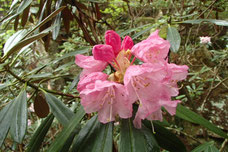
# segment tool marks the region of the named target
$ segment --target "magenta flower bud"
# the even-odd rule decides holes
[[[125,36],[124,40],[122,42],[121,50],[123,50],[127,51],[129,49],[130,50],[132,48],[134,44],[132,39],[130,38],[132,37],[126,36]]]
[[[95,60],[98,60],[108,62],[112,61],[115,57],[112,46],[103,44],[98,44],[100,45],[95,45],[92,50],[93,55]]]
[[[106,31],[105,36],[105,43],[108,45],[112,46],[115,56],[120,52],[121,44],[121,39],[119,35],[115,32],[111,30],[107,30],[109,31]]]

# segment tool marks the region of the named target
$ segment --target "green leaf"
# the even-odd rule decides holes
[[[13,101],[12,101],[6,105],[0,112],[0,148],[3,143],[5,139],[7,134],[10,127],[11,121],[8,121],[12,119],[13,113]]]
[[[61,57],[60,57],[53,61],[54,64],[58,62],[63,59],[74,56],[77,54],[81,54],[88,53],[90,50],[91,52],[91,47],[81,47],[83,48],[79,48],[78,50],[68,53],[65,54]]]
[[[155,136],[157,143],[158,141],[159,146],[171,152],[186,152],[186,150],[185,146],[177,136],[176,138],[176,135],[172,133],[168,130],[160,125],[155,121],[153,121],[153,124],[155,132],[154,136]],[[143,121],[143,122],[147,128],[152,128],[151,123],[151,122],[147,120]]]
[[[213,141],[209,142],[207,142],[203,144],[200,145],[191,151],[192,152],[219,152],[219,151],[215,146]]]
[[[68,90],[68,91],[72,91],[73,87],[74,89],[77,84],[79,80],[80,75],[79,74],[76,76],[75,77]]]
[[[52,36],[53,40],[57,40],[56,39],[59,33],[61,25],[61,11],[56,17],[54,23],[54,24],[58,24],[57,25],[54,29],[52,33]],[[62,0],[58,0],[56,3],[56,7],[55,8],[57,9],[61,6]]]
[[[20,41],[21,41],[26,34],[27,30],[21,30],[17,32],[10,37],[6,42],[3,49],[4,55],[6,55],[9,51],[11,49]]]
[[[36,35],[30,37],[19,42],[18,43],[14,42],[12,43],[16,43],[15,45],[8,50],[8,48],[6,53],[6,55],[5,53],[3,57],[5,61],[5,59],[6,59],[12,54],[18,50],[21,49],[27,45],[43,37],[48,34],[47,32],[44,32],[40,33]]]
[[[220,129],[201,116],[194,112],[190,110],[179,104],[178,104],[176,112],[176,116],[177,116],[183,119],[194,123],[199,124],[204,127],[217,134],[221,136],[221,137],[228,138],[227,134],[225,133]]]
[[[13,104],[14,104],[13,109],[13,115],[11,119],[12,119],[10,128],[10,132],[15,142],[16,141],[18,143],[22,143],[24,137],[26,132],[27,126],[27,97],[26,92],[24,89],[18,96],[15,100]]]
[[[60,7],[60,8],[56,10],[48,16],[38,24],[23,37],[25,38],[39,28],[54,17],[66,7],[64,6],[62,7]]]
[[[32,138],[29,143],[28,145],[27,152],[37,152],[39,151],[39,147],[40,147],[49,129],[50,128],[54,118],[55,117],[51,114],[43,121],[42,122],[38,129],[37,129],[32,137]]]
[[[160,150],[160,149],[151,131],[143,125],[141,129],[137,129],[133,127],[132,120],[130,119],[123,119],[121,120],[120,133],[120,139],[119,148],[119,152],[151,152],[151,151],[155,152],[159,152]]]
[[[64,146],[64,145],[71,135],[76,129],[80,121],[83,117],[85,114],[85,113],[82,106],[81,105],[77,112],[73,117],[69,123],[65,126],[63,130],[54,141],[50,146],[48,150],[48,152],[57,152],[61,150]]]
[[[57,98],[51,94],[47,93],[45,93],[45,97],[47,102],[51,109],[51,111],[57,119],[62,125],[66,126],[72,117],[74,117],[74,113],[62,102]]]
[[[1,90],[11,85],[11,83],[10,82],[6,82],[2,84],[0,84],[0,90]]]
[[[213,23],[217,25],[224,26],[228,26],[228,21],[224,20],[209,19],[200,19],[196,20],[187,20],[180,23],[182,23],[199,24],[203,22],[209,22]]]
[[[155,26],[153,25],[146,28],[147,29],[142,30],[139,32],[133,35],[132,38],[133,40],[140,36],[146,32],[151,30],[152,26],[153,27]]]
[[[23,0],[17,10],[17,15],[21,13],[31,4],[32,0]]]
[[[102,124],[98,121],[97,116],[93,116],[95,117],[91,118],[79,133],[79,134],[72,147],[72,152],[112,152],[113,138],[113,123],[103,124]]]
[[[181,40],[180,34],[179,33],[177,29],[173,27],[170,27],[169,25],[167,35],[167,39],[170,43],[171,47],[170,46],[171,51],[176,52],[178,51],[180,46]]]

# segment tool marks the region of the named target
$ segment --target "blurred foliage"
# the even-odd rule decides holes
[[[79,0],[75,1],[65,0],[0,0],[0,112],[0,145],[2,151],[74,151],[73,147],[79,148],[85,146],[83,141],[87,141],[94,149],[99,149],[106,140],[112,152],[127,148],[119,141],[128,141],[123,135],[123,128],[133,135],[129,140],[134,142],[134,137],[138,139],[145,137],[141,142],[148,138],[146,142],[151,143],[155,150],[160,145],[160,151],[178,151],[186,149],[190,151],[228,151],[227,140],[228,122],[228,42],[227,32],[228,26],[228,2],[224,0],[202,0],[198,1],[188,0],[106,0]],[[172,46],[169,56],[169,61],[181,65],[185,64],[189,66],[189,74],[188,79],[179,84],[181,93],[175,98],[182,101],[183,106],[179,107],[177,116],[171,117],[165,112],[165,120],[161,122],[155,122],[158,134],[153,135],[151,131],[151,124],[147,122],[142,130],[127,130],[132,127],[131,122],[124,121],[127,125],[123,127],[117,122],[103,125],[98,122],[95,115],[84,114],[80,107],[78,93],[76,87],[81,69],[74,64],[74,55],[79,54],[91,54],[92,45],[103,43],[104,32],[109,29],[117,31],[122,37],[128,35],[132,37],[136,43],[148,37],[151,32],[160,29],[160,36],[169,40]],[[51,108],[51,113],[45,118],[40,118],[38,113],[42,111],[42,106],[34,106],[38,97]],[[211,44],[200,44],[200,36],[211,36]],[[27,129],[26,134],[7,134],[15,128],[21,130]],[[10,123],[11,117],[14,115],[20,118],[20,123]],[[28,112],[23,112],[23,102],[27,102]],[[20,94],[21,90],[26,90],[27,99]],[[17,32],[23,29],[27,30],[15,36]],[[14,106],[22,96],[24,100]],[[28,119],[19,117],[26,114]],[[17,114],[12,112],[18,110]],[[107,69],[107,73],[112,69]],[[120,144],[121,149],[117,149]],[[23,141],[14,140],[23,139]]]

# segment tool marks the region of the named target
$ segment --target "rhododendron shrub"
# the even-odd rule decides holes
[[[141,120],[147,119],[150,120],[158,120],[162,121],[162,113],[161,108],[164,107],[171,115],[175,115],[177,105],[180,101],[171,99],[179,94],[177,82],[185,79],[187,75],[188,67],[184,65],[169,64],[167,58],[170,46],[169,41],[163,39],[158,35],[159,31],[157,30],[150,35],[147,39],[140,42],[135,45],[130,37],[126,35],[121,44],[121,37],[115,32],[110,30],[105,33],[105,44],[95,45],[92,50],[93,56],[76,55],[75,63],[79,66],[83,68],[77,88],[80,94],[81,99],[81,103],[87,113],[98,112],[99,121],[103,123],[107,123],[111,121],[115,121],[115,117],[126,118],[131,118],[133,115],[133,104],[139,105],[133,122],[136,128],[141,128]],[[115,70],[109,75],[102,72],[109,64]],[[134,62],[136,58],[144,62],[140,65],[135,65]]]

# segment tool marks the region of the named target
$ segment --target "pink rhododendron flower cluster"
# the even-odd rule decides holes
[[[200,43],[203,44],[207,44],[211,43],[211,37],[206,36],[204,37],[200,37]]]
[[[133,123],[136,128],[141,128],[141,120],[147,119],[150,120],[158,120],[162,121],[162,114],[161,107],[164,107],[171,115],[175,115],[177,104],[181,102],[178,100],[171,100],[171,97],[177,96],[179,92],[178,90],[177,82],[186,78],[188,67],[185,65],[180,66],[175,64],[171,64],[166,60],[169,51],[170,43],[158,36],[159,31],[158,30],[153,33],[146,39],[135,45],[130,37],[126,36],[122,42],[120,36],[115,32],[110,30],[105,33],[105,44],[95,45],[92,50],[93,56],[76,55],[76,64],[82,68],[83,68],[77,88],[80,94],[81,99],[81,103],[87,113],[98,112],[98,117],[100,122],[105,123],[112,121],[118,116],[121,118],[128,118],[132,117],[133,110],[132,109],[133,104],[139,104]],[[108,65],[112,66],[115,71],[109,75],[102,72],[106,67]],[[139,65],[135,65],[134,62],[137,57],[139,59],[145,63]]]

